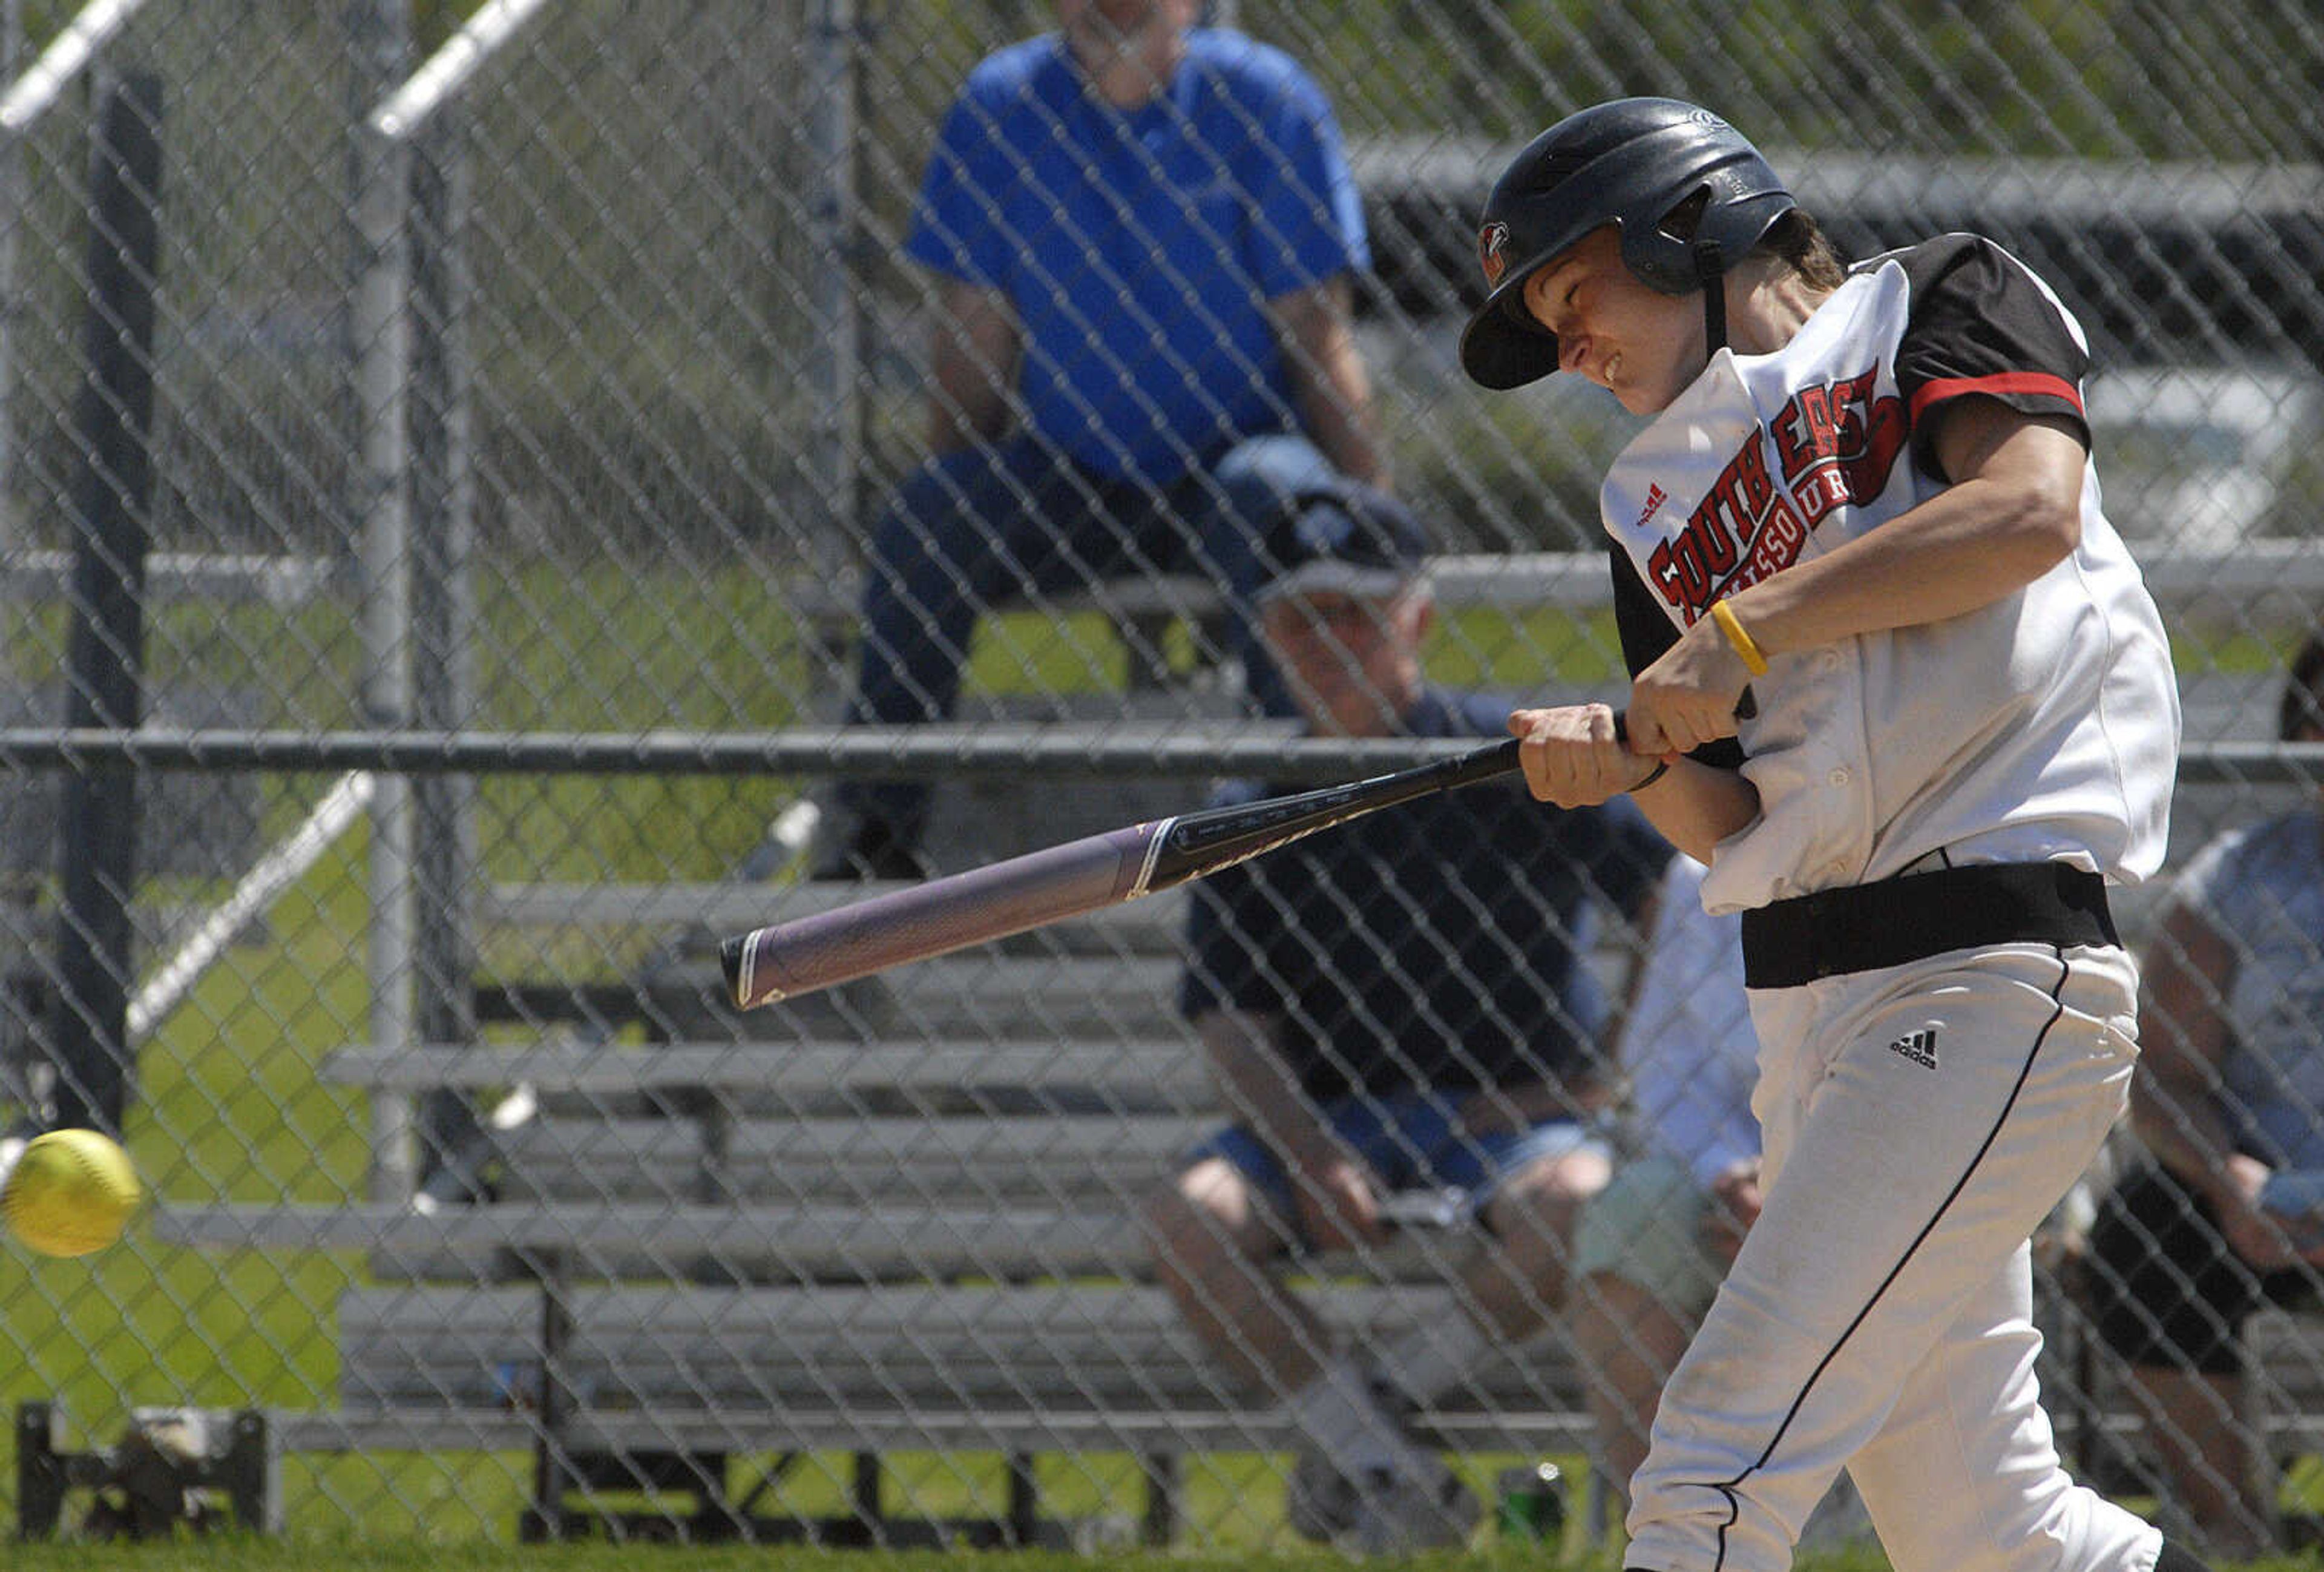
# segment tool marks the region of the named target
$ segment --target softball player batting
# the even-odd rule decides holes
[[[1489,297],[1464,330],[1462,364],[1485,386],[1510,389],[1560,370],[1589,377],[1652,422],[1614,462],[1600,497],[1631,688],[1625,746],[1604,705],[1521,710],[1509,718],[1534,794],[1571,808],[1628,791],[1670,840],[1709,865],[1705,906],[1741,911],[1766,1166],[1765,1209],[1665,1393],[1629,1514],[1628,1566],[1662,1572],[1781,1572],[1809,1510],[1846,1466],[1898,1572],[2190,1572],[2200,1561],[2063,1472],[2034,1381],[2029,1234],[2084,1169],[2124,1105],[2135,1059],[2135,969],[2110,922],[2105,884],[2148,876],[2163,858],[2179,732],[2174,679],[2155,606],[2098,501],[2079,384],[2088,357],[2081,331],[2039,278],[1990,241],[1952,234],[1846,267],[1752,144],[1717,117],[1687,103],[1635,98],[1591,107],[1545,132],[1499,177],[1479,238]]]

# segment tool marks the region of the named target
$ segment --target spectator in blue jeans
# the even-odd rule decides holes
[[[1370,265],[1360,201],[1329,103],[1288,56],[1233,32],[1194,27],[1200,0],[1057,0],[1060,31],[1000,51],[975,68],[943,124],[904,250],[936,279],[927,462],[900,485],[870,541],[852,723],[899,725],[951,716],[975,617],[990,603],[1084,588],[1108,578],[1198,571],[1221,585],[1250,704],[1265,714],[1294,713],[1255,636],[1250,604],[1270,572],[1256,544],[1282,512],[1348,479],[1386,483],[1367,374],[1351,336],[1352,277]],[[813,870],[820,877],[915,877],[930,788],[920,781],[848,781],[836,794]]]
[[[1535,804],[1512,780],[1435,794],[1328,829],[1194,885],[1181,999],[1235,1124],[1196,1144],[1144,1212],[1159,1280],[1214,1361],[1239,1385],[1277,1402],[1300,1440],[1286,1512],[1295,1531],[1356,1553],[1393,1553],[1460,1542],[1476,1521],[1479,1503],[1441,1459],[1405,1432],[1406,1412],[1456,1389],[1488,1355],[1540,1331],[1562,1301],[1567,1246],[1580,1204],[1606,1180],[1609,1160],[1594,1119],[1612,1093],[1600,1069],[1608,1001],[1588,961],[1601,920],[1643,912],[1671,849],[1627,800],[1571,812]],[[1504,701],[1424,681],[1419,654],[1433,610],[1421,574],[1421,531],[1407,509],[1376,493],[1354,507],[1287,517],[1269,550],[1286,569],[1261,596],[1261,628],[1315,735],[1489,738],[1506,734]],[[1335,1348],[1312,1308],[1277,1274],[1282,1258],[1309,1250],[1368,1249],[1386,1237],[1382,1201],[1397,1191],[1462,1189],[1483,1225],[1480,1246],[1456,1265],[1461,1310],[1365,1348]],[[1291,789],[1244,782],[1223,794],[1231,802]]]

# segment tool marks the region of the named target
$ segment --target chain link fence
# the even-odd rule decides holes
[[[908,1542],[1177,1534],[1206,1544],[1280,1545],[1290,1429],[1193,1341],[1155,1282],[1148,1203],[1176,1152],[1226,1115],[1177,1003],[1185,903],[1165,900],[749,1017],[719,1004],[712,940],[860,891],[799,877],[840,813],[833,779],[872,772],[933,782],[923,853],[952,868],[1198,803],[1224,773],[1312,783],[1429,755],[1422,744],[1299,744],[1261,708],[1202,552],[1138,541],[1098,582],[966,580],[959,707],[909,733],[849,732],[863,582],[888,501],[920,469],[928,423],[972,416],[928,346],[975,326],[905,248],[939,125],[980,58],[1057,23],[1034,0],[115,5],[8,4],[0,137],[0,556],[5,963],[0,1101],[18,1134],[51,1123],[119,1124],[154,1198],[129,1242],[86,1262],[0,1258],[0,1325],[19,1467],[0,1476],[24,1526],[64,1523],[134,1410],[197,1410],[203,1484],[294,1530],[499,1536],[619,1529]],[[2052,282],[2093,340],[2089,403],[2108,510],[2134,541],[2178,638],[2189,759],[2172,855],[2316,801],[2316,752],[2274,745],[2287,661],[2324,624],[2324,31],[2309,6],[2069,0],[1851,14],[1783,2],[1627,8],[1536,0],[1241,4],[1210,9],[1302,63],[1337,116],[1370,242],[1352,328],[1396,490],[1427,524],[1435,555],[1432,677],[1524,696],[1607,697],[1621,671],[1592,559],[1596,477],[1632,428],[1587,389],[1488,398],[1457,372],[1477,208],[1510,151],[1563,113],[1625,92],[1707,100],[1748,130],[1853,254],[1956,227],[1995,235]],[[2153,1410],[2091,1318],[2090,1207],[2137,1151],[2129,1136],[2042,1240],[2047,1389],[2076,1467],[2124,1495],[2194,1512],[2218,1428],[2262,1435],[2255,1467],[2311,1450],[2324,1344],[2296,1317],[2255,1322],[2248,1405],[2230,1414]],[[1482,1490],[1507,1464],[1585,1459],[1592,1368],[1554,1323],[1536,1345],[1489,1359],[1418,1420]],[[1308,1268],[1333,1336],[1383,1348],[1452,1313],[1480,1245],[1458,1217]],[[2136,935],[2213,996],[2220,1031],[2324,1036],[2324,958],[2295,920],[2196,955],[2141,902]],[[2223,1083],[2232,1115],[2312,1111],[2308,1061]],[[1643,930],[1610,908],[1576,942],[1618,995]],[[1457,920],[1425,911],[1378,967],[1422,975]]]

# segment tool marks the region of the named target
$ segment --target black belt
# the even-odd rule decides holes
[[[1889,967],[1951,951],[2011,942],[2046,942],[2066,947],[2119,945],[2100,876],[2058,862],[1966,865],[1810,893],[1744,912],[1740,923],[1748,987],[1790,988],[1822,978]]]

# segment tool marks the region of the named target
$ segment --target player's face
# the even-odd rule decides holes
[[[1618,230],[1609,225],[1599,229],[1527,278],[1524,301],[1533,316],[1559,338],[1560,370],[1578,374],[1609,389],[1632,413],[1651,414],[1666,407],[1702,370],[1703,322],[1701,304],[1692,297],[1666,296],[1641,282],[1620,259]]]
[[[1418,649],[1429,618],[1431,602],[1414,591],[1385,600],[1323,591],[1269,599],[1261,609],[1261,630],[1314,732],[1320,735],[1380,736],[1395,734],[1418,695],[1421,677]]]

